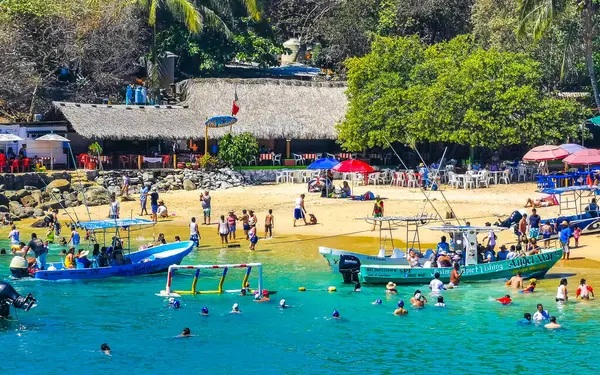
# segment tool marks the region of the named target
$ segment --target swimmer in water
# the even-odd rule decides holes
[[[537,280],[535,279],[530,279],[529,284],[526,288],[521,291],[521,293],[527,294],[528,293],[533,293],[535,289],[537,282]]]
[[[396,284],[390,281],[390,282],[387,283],[386,288],[386,293],[389,295],[393,295],[398,294],[396,287]]]
[[[525,313],[523,319],[519,320],[518,323],[518,324],[523,325],[527,325],[531,324],[532,317],[530,313]]]
[[[443,296],[438,296],[437,301],[437,303],[433,306],[440,307],[446,307]]]
[[[404,310],[404,301],[402,300],[401,299],[398,303],[397,308],[394,312],[394,315],[404,315],[408,314],[408,312],[405,308]]]
[[[201,311],[201,315],[203,316],[207,316],[209,315],[209,311],[207,307],[202,307]]]
[[[338,310],[334,310],[332,314],[333,319],[341,319],[340,314]]]
[[[576,298],[586,299],[590,299],[590,296],[594,298],[595,298],[592,287],[588,285],[587,284],[585,279],[580,279],[580,284],[576,292]]]
[[[280,309],[284,309],[289,307],[290,306],[286,304],[286,300],[285,299],[281,299],[279,303],[279,307]]]
[[[170,298],[168,307],[170,308],[174,308],[176,309],[180,307],[180,301],[175,299],[176,298]]]
[[[233,304],[232,309],[230,313],[233,314],[240,314],[242,312],[239,308],[239,307],[238,303],[234,303],[234,306]]]
[[[247,293],[246,289],[241,289],[240,296],[246,296],[246,292]]]
[[[361,286],[360,282],[357,282],[354,288],[354,292],[361,292]]]
[[[512,299],[511,298],[508,294],[501,298],[497,298],[496,301],[497,301],[504,305],[508,305],[512,303]]]
[[[421,308],[425,306],[425,304],[429,301],[427,301],[426,297],[423,296],[420,290],[416,290],[413,297],[412,297],[410,301],[413,307]]]
[[[382,300],[381,299],[377,299],[373,302],[371,303],[374,305],[380,305],[382,304]]]
[[[102,344],[101,345],[101,350],[104,354],[109,355],[111,355],[111,350],[108,344],[104,343]]]
[[[267,290],[263,290],[262,296],[258,293],[257,293],[254,301],[257,302],[269,302],[270,300],[270,292]]]
[[[191,331],[188,327],[184,328],[181,334],[176,337],[178,338],[184,338],[191,337]]]
[[[546,320],[550,318],[550,315],[547,310],[544,310],[542,304],[537,304],[537,310],[534,314],[533,316],[533,320],[537,321],[541,321]]]
[[[546,324],[544,327],[548,329],[557,329],[561,328],[561,325],[556,322],[556,317],[552,316],[551,318],[550,316],[550,323]]]

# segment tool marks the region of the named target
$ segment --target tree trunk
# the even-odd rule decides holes
[[[593,39],[594,35],[593,24],[593,3],[589,0],[582,12],[583,13],[584,33],[585,55],[586,63],[588,70],[596,106],[596,112],[600,111],[600,96],[593,59]]]
[[[35,101],[37,93],[38,87],[40,85],[36,85],[33,91],[30,106],[29,114],[27,118],[27,121],[30,122],[34,121],[34,113],[33,115],[34,109]]]

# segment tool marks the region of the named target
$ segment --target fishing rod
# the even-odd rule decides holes
[[[44,180],[39,174],[38,172],[34,172],[36,176],[40,179],[45,186],[47,192],[51,195],[53,199],[55,199],[58,203],[64,210],[69,217],[72,222],[76,224],[80,222],[74,209],[74,214],[77,219],[77,221],[75,221],[71,215],[69,213],[66,207],[61,203],[60,199],[57,199],[52,191],[48,191],[48,185]]]
[[[81,193],[83,197],[84,205],[85,205],[88,216],[88,220],[91,221],[91,216],[87,202],[87,197],[86,199],[84,188],[80,177],[79,179],[79,184],[81,189]],[[75,170],[75,174],[79,177],[79,170],[77,167],[76,159],[75,159],[70,143],[68,143],[69,147],[69,152],[71,156]]]
[[[436,213],[442,222],[446,219],[442,216],[431,201],[429,197],[425,192],[421,185],[419,186],[420,191],[426,197],[426,202],[430,203],[433,209]],[[390,141],[384,135],[384,138],[388,145],[402,164],[407,171],[409,169],[404,162],[395,149],[392,145]],[[444,198],[446,203],[450,209],[453,215],[457,220],[457,221],[460,226],[460,222],[456,216],[449,203],[445,197],[442,191],[438,189]],[[417,147],[413,147],[419,157],[429,172],[429,169],[421,156],[416,148]],[[445,155],[447,147],[443,154]],[[438,172],[439,174],[439,167]]]

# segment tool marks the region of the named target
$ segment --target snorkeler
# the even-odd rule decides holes
[[[280,309],[284,309],[289,307],[290,306],[286,304],[286,300],[285,299],[281,299],[279,303],[279,307]]]
[[[397,308],[394,312],[394,315],[404,315],[408,314],[408,312],[405,308],[404,310],[404,301],[402,300],[401,299],[398,303]]]
[[[104,354],[109,355],[111,355],[111,350],[108,344],[104,343],[102,344],[101,345],[101,350]]]
[[[511,298],[508,294],[501,298],[497,298],[496,301],[500,302],[503,305],[508,305],[512,303],[512,299]]]
[[[519,320],[517,323],[521,325],[526,325],[531,324],[532,317],[530,313],[525,313],[523,319]]]
[[[425,306],[425,303],[427,303],[427,299],[423,296],[420,290],[416,290],[413,297],[412,297],[410,301],[413,306],[414,307],[421,308]]]
[[[382,304],[382,300],[381,299],[377,299],[373,302],[371,303],[374,305],[380,305]]]
[[[240,314],[242,312],[239,308],[239,307],[238,303],[234,303],[234,306],[233,304],[232,309],[230,313],[233,314]]]
[[[203,316],[207,316],[209,315],[209,311],[207,307],[203,306],[205,307],[202,307],[201,311],[201,315]]]
[[[437,303],[433,306],[440,307],[446,307],[443,296],[438,296],[437,301]]]
[[[340,314],[338,310],[334,310],[332,314],[332,318],[335,319],[341,319]]]

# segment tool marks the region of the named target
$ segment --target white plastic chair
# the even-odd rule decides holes
[[[527,169],[524,165],[520,165],[518,168],[518,174],[517,181],[520,181],[522,177],[523,181],[526,181],[527,179]]]
[[[409,171],[407,174],[407,184],[406,182],[407,187],[412,188],[410,187],[416,188],[418,184],[418,180],[414,173],[414,172]]]
[[[499,179],[500,184],[501,183],[504,182],[504,184],[510,184],[511,174],[510,170],[509,169],[505,169]]]
[[[252,156],[248,158],[248,166],[252,165],[252,164],[256,166],[257,165],[257,161],[256,156]]]
[[[272,159],[273,165],[281,165],[281,161],[282,155],[281,153],[274,155]]]
[[[306,183],[312,179],[312,177],[313,171],[302,171],[300,176],[301,176],[303,184],[304,183]]]
[[[329,158],[335,159],[335,155],[330,153],[325,153],[326,157]]]
[[[457,177],[455,173],[451,171],[448,171],[448,182],[449,186],[456,188],[458,188],[461,186],[461,182]]]
[[[380,258],[385,258],[385,249],[381,248],[379,251],[378,255],[376,256]]]
[[[368,175],[368,183],[366,184],[370,185],[372,184],[374,185],[378,185],[379,179],[381,174],[380,172],[376,172]]]
[[[285,173],[281,171],[280,172],[276,172],[276,183],[281,183],[286,182],[286,177],[287,177]]]
[[[303,166],[304,162],[304,159],[302,155],[297,154],[293,153],[292,155],[294,159],[295,163],[295,165],[302,164]]]
[[[466,173],[464,179],[464,187],[465,189],[468,187],[472,189],[475,187],[475,177],[474,175],[470,173]]]
[[[392,154],[390,153],[386,153],[384,156],[383,162],[385,166],[386,165],[391,164],[392,156]]]
[[[403,252],[400,249],[396,248],[394,250],[393,248],[392,256],[391,254],[390,258],[399,259],[404,257],[404,256]]]
[[[316,159],[321,159],[323,154],[321,153],[316,153],[315,156],[316,154]]]

